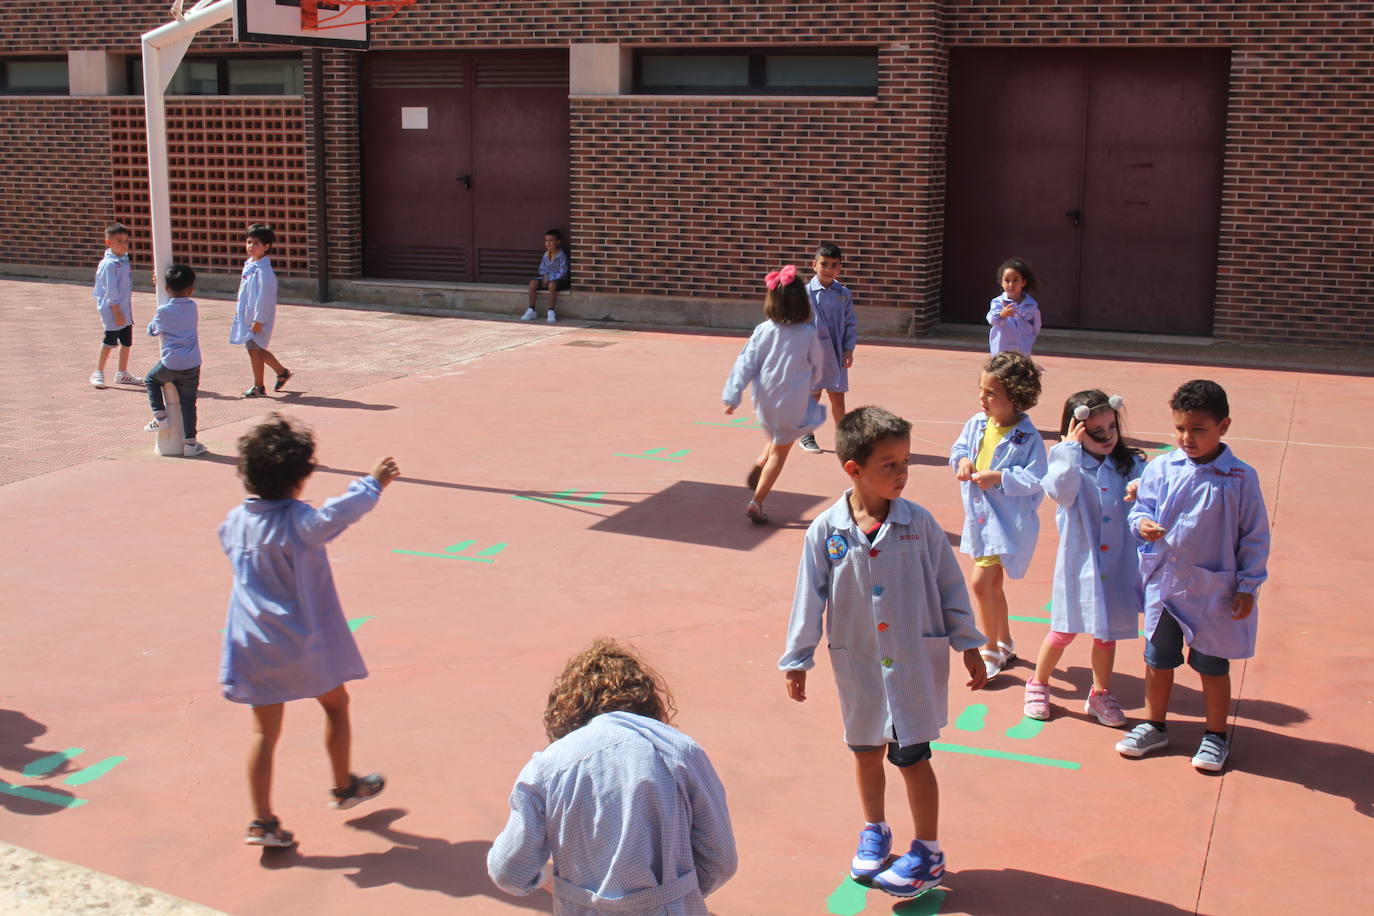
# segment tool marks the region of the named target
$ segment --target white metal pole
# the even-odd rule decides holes
[[[158,303],[163,304],[168,299],[160,279],[172,262],[170,190],[165,105],[165,89],[196,33],[232,18],[235,0],[202,0],[188,13],[183,14],[176,20],[142,35],[142,46],[150,201],[150,214],[154,268]]]

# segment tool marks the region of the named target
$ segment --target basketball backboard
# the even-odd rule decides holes
[[[234,0],[234,28],[236,41],[243,41],[343,48],[359,50],[367,50],[369,39],[369,21],[377,18],[373,9],[365,4],[302,0]]]

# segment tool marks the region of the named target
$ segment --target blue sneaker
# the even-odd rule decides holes
[[[857,850],[851,864],[851,876],[856,879],[872,878],[884,869],[891,850],[892,836],[890,829],[883,829],[867,824],[861,832]]]
[[[910,851],[896,860],[890,868],[874,877],[872,886],[894,896],[908,898],[917,896],[939,886],[943,880],[945,869],[943,853],[933,853],[919,841],[913,841]]]

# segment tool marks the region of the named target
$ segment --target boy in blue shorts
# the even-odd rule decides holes
[[[127,371],[131,352],[133,316],[131,302],[132,290],[130,265],[128,254],[130,241],[128,228],[119,223],[112,223],[105,230],[106,251],[96,270],[93,293],[102,322],[103,338],[97,368],[90,376],[89,383],[96,389],[107,388],[104,373],[111,351],[119,346],[118,370],[115,381],[120,384],[138,384],[140,380]]]
[[[196,277],[194,270],[185,264],[172,264],[164,275],[166,290],[171,298],[158,308],[147,329],[148,335],[161,337],[160,359],[147,373],[144,380],[154,418],[144,428],[149,431],[156,431],[170,425],[162,385],[171,382],[177,391],[183,422],[183,456],[195,457],[205,453],[207,448],[196,439],[197,408],[196,401],[202,360],[198,340],[198,305],[191,297]]]
[[[815,274],[806,286],[812,309],[812,323],[816,326],[825,356],[824,374],[818,387],[828,393],[832,417],[837,425],[845,414],[845,395],[848,390],[848,369],[852,366],[857,337],[857,323],[851,291],[837,280],[842,264],[842,251],[835,243],[825,242],[817,246],[812,267]],[[798,443],[805,452],[818,453],[822,451],[813,434],[807,433]]]
[[[1207,728],[1191,765],[1203,771],[1221,771],[1230,752],[1225,730],[1231,695],[1229,660],[1250,658],[1254,654],[1257,626],[1256,601],[1258,588],[1266,579],[1270,540],[1267,513],[1254,469],[1235,457],[1222,440],[1230,425],[1227,393],[1214,381],[1196,380],[1182,384],[1170,400],[1178,448],[1148,464],[1143,474],[1127,523],[1145,542],[1139,549],[1139,573],[1145,592],[1146,719],[1115,745],[1119,754],[1138,758],[1169,744],[1165,721],[1176,668],[1184,664],[1183,643],[1189,645],[1188,664],[1201,675]]]
[[[895,896],[914,897],[941,884],[946,860],[937,838],[939,793],[929,747],[948,720],[949,650],[961,651],[970,689],[980,689],[988,680],[978,650],[986,640],[974,623],[963,575],[942,527],[926,509],[900,497],[908,476],[910,423],[879,407],[861,407],[844,416],[837,429],[837,453],[853,486],[807,530],[785,650],[780,662],[791,699],[804,702],[807,670],[812,668],[823,625],[843,712],[846,743],[855,754],[857,782],[865,821],[850,875]],[[903,776],[916,834],[908,852],[889,864],[893,836],[884,814],[885,782],[884,755]]]

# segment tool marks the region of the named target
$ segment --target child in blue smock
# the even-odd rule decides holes
[[[104,373],[110,353],[115,347],[119,346],[118,369],[115,380],[118,384],[138,384],[141,380],[127,371],[131,352],[133,316],[131,303],[132,289],[129,255],[130,234],[127,227],[119,223],[111,223],[105,230],[106,249],[96,271],[93,292],[102,324],[103,336],[97,367],[90,376],[89,382],[95,389],[107,388]]]
[[[1083,709],[1104,725],[1118,728],[1126,723],[1119,703],[1110,690],[1117,640],[1136,638],[1142,604],[1136,549],[1138,542],[1127,521],[1130,500],[1146,463],[1142,452],[1127,445],[1121,423],[1122,398],[1095,389],[1077,392],[1066,400],[1061,421],[1061,442],[1050,450],[1047,473],[1041,482],[1046,493],[1057,505],[1056,524],[1059,534],[1051,608],[1051,630],[1041,645],[1035,672],[1025,685],[1024,715],[1041,721],[1050,718],[1049,678],[1075,634],[1086,633],[1092,637],[1091,663],[1093,683]]]
[[[825,409],[817,403],[818,388],[824,369],[824,352],[815,328],[809,321],[811,311],[806,289],[792,264],[765,276],[766,293],[764,307],[765,320],[755,328],[726,381],[722,395],[726,414],[732,414],[741,402],[744,389],[749,386],[759,422],[769,439],[764,450],[749,473],[746,481],[754,491],[745,513],[754,523],[767,523],[764,505],[796,440],[825,421]]]
[[[791,699],[805,701],[807,674],[824,633],[843,712],[845,741],[855,755],[857,783],[865,820],[850,874],[896,896],[913,897],[941,884],[946,859],[937,838],[939,793],[929,747],[948,720],[949,653],[961,651],[974,690],[987,682],[976,648],[985,640],[974,624],[960,567],[940,525],[926,509],[900,497],[908,478],[910,423],[878,407],[862,407],[847,414],[837,428],[837,453],[853,487],[809,526],[800,565],[785,650],[779,662]],[[902,773],[916,836],[907,852],[888,864],[894,834],[885,820],[885,757]]]
[[[846,412],[845,395],[848,390],[848,369],[852,366],[857,337],[857,323],[851,291],[837,280],[842,264],[842,251],[835,243],[825,242],[817,247],[812,267],[815,274],[806,286],[812,312],[812,322],[817,330],[825,357],[825,369],[819,387],[828,394],[831,416],[837,425]],[[823,451],[812,433],[799,439],[801,449],[815,454]]]
[[[1257,591],[1266,579],[1270,540],[1267,514],[1255,470],[1234,456],[1222,440],[1230,426],[1228,398],[1220,385],[1210,380],[1193,380],[1179,387],[1170,400],[1178,448],[1150,463],[1142,476],[1128,523],[1145,542],[1139,549],[1139,574],[1145,601],[1146,718],[1115,746],[1125,756],[1140,757],[1169,744],[1165,720],[1176,668],[1184,662],[1183,645],[1189,645],[1188,663],[1201,676],[1207,727],[1191,765],[1205,771],[1221,771],[1230,750],[1225,732],[1231,694],[1228,660],[1251,658],[1255,652]]]
[[[335,590],[325,545],[376,505],[382,490],[400,474],[391,457],[380,459],[370,474],[351,483],[346,493],[317,509],[298,499],[314,467],[314,440],[310,431],[275,414],[240,439],[238,472],[247,490],[254,495],[230,512],[218,533],[233,570],[219,679],[226,699],[252,705],[255,733],[248,766],[254,815],[244,843],[261,846],[290,846],[295,841],[273,812],[270,797],[274,749],[281,733],[284,702],[314,697],[326,713],[326,744],[334,779],[330,805],[346,809],[381,792],[385,781],[376,773],[361,779],[350,772],[351,725],[346,681],[368,676]]]
[[[982,410],[967,421],[952,448],[949,463],[961,485],[965,516],[960,551],[975,558],[971,585],[980,628],[988,639],[982,654],[988,679],[995,677],[1016,655],[1009,623],[1003,575],[1021,579],[1029,568],[1040,530],[1037,509],[1043,497],[1041,482],[1046,470],[1046,454],[1041,435],[1025,412],[1036,404],[1041,390],[1041,371],[1026,354],[1006,350],[987,359],[979,376],[979,400]]]
[[[737,870],[737,855],[724,789],[703,748],[667,723],[676,710],[659,677],[632,653],[605,638],[571,659],[553,686],[543,720],[551,743],[533,756],[520,773],[509,797],[510,818],[488,853],[487,868],[494,883],[508,893],[526,896],[542,886],[553,892],[553,914],[584,916],[606,912],[632,916],[709,916],[704,898],[722,886]]]
[[[269,225],[251,224],[246,231],[245,249],[248,256],[242,271],[235,316],[230,330],[229,343],[244,346],[248,353],[254,384],[242,393],[244,398],[265,397],[265,368],[270,366],[275,373],[274,391],[280,391],[293,374],[267,348],[274,329],[277,304],[277,281],[271,264],[270,253],[275,243],[275,232]]]
[[[989,345],[991,354],[1009,350],[1029,355],[1040,331],[1042,319],[1036,300],[1029,294],[1037,288],[1033,268],[1023,259],[1014,257],[1003,262],[998,269],[998,281],[1004,293],[991,300],[987,320],[990,325]]]

